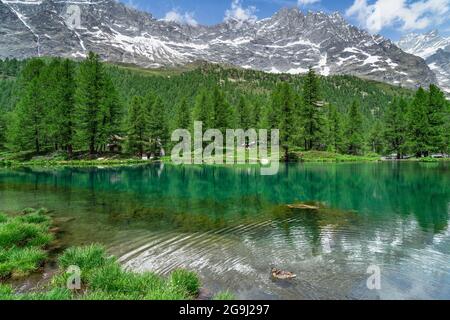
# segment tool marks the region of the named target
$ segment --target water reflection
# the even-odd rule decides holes
[[[98,241],[106,244],[112,252],[121,256],[124,265],[137,270],[152,270],[165,273],[177,267],[186,267],[200,272],[204,282],[211,289],[231,288],[242,298],[277,298],[300,299],[335,298],[450,298],[450,233],[448,224],[450,212],[450,167],[445,163],[430,166],[414,163],[385,163],[381,164],[310,164],[284,166],[277,176],[260,176],[256,167],[197,167],[151,166],[116,168],[70,168],[48,169],[25,168],[0,170],[0,210],[18,210],[26,206],[45,206],[55,211],[55,215],[76,217],[75,221],[65,225],[67,242],[78,244]],[[383,289],[378,292],[368,291],[365,286],[367,267],[371,264],[381,265],[383,272]],[[286,268],[298,274],[300,279],[291,284],[273,283],[268,273],[272,266]],[[300,201],[318,201],[329,208],[320,210],[294,210],[285,205]]]

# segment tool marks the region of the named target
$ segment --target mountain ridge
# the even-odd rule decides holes
[[[450,37],[447,38],[440,35],[436,29],[424,34],[417,34],[415,33],[409,34],[401,38],[397,45],[406,52],[422,57],[427,63],[430,68],[436,75],[439,84],[446,93],[450,95]]]
[[[423,59],[404,52],[391,41],[378,35],[374,36],[347,23],[339,13],[328,14],[310,11],[306,14],[295,8],[284,8],[269,18],[253,21],[230,20],[213,26],[193,26],[158,20],[148,13],[136,10],[114,0],[88,1],[24,0],[0,0],[0,57],[14,57],[23,58],[41,55],[81,58],[90,50],[97,52],[105,60],[122,63],[131,63],[142,67],[153,68],[182,65],[199,60],[276,73],[287,73],[294,74],[305,73],[310,66],[322,75],[341,74],[355,75],[364,78],[413,88],[437,82],[436,76]]]

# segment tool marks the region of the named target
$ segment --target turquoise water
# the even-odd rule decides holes
[[[106,168],[32,168],[0,169],[0,210],[13,212],[28,207],[47,207],[65,229],[64,242],[77,245],[96,242],[103,243],[110,252],[120,257],[125,267],[138,271],[151,270],[165,275],[178,266],[191,269],[199,273],[206,288],[212,292],[228,289],[243,299],[263,298],[270,299],[450,299],[450,163],[372,163],[368,164],[309,164],[284,166],[276,176],[260,176],[258,168],[196,166],[180,167],[160,164],[136,167]],[[372,264],[381,268],[381,290],[368,290],[366,283],[368,277],[367,270]],[[286,282],[273,281],[270,276],[271,266],[291,271],[298,275],[297,280]],[[319,202],[328,209],[313,211],[289,209],[287,205],[304,201]]]

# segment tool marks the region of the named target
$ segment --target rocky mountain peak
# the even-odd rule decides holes
[[[214,26],[191,26],[154,19],[150,14],[136,10],[114,0],[91,1],[85,0],[70,1],[36,0],[0,0],[0,35],[0,57],[16,57],[20,58],[41,55],[59,56],[77,58],[85,56],[89,50],[97,52],[106,60],[114,62],[131,63],[145,67],[177,66],[200,60],[271,72],[297,74],[307,72],[309,66],[313,66],[317,72],[325,76],[336,74],[351,74],[370,79],[412,87],[436,82],[436,77],[422,59],[406,53],[381,36],[373,36],[347,23],[339,13],[328,14],[323,12],[303,12],[296,8],[283,8],[270,18],[256,21],[229,19],[225,22]]]

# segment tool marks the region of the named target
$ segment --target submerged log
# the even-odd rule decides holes
[[[309,210],[317,210],[322,209],[317,205],[313,205],[301,203],[297,204],[291,204],[286,206],[291,209]]]

